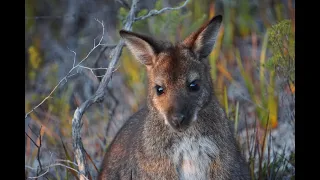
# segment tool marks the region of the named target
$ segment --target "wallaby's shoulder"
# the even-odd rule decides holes
[[[135,162],[133,154],[135,153],[135,149],[140,141],[142,127],[141,125],[145,120],[146,114],[148,113],[148,109],[145,106],[131,116],[120,129],[108,147],[101,166],[104,167],[99,175],[99,179],[105,179],[109,178],[116,179],[130,179],[132,168],[130,168],[135,166]]]
[[[135,141],[136,141],[137,138],[134,139],[141,131],[146,118],[146,116],[148,113],[148,109],[145,107],[143,107],[135,113],[130,117],[128,119],[120,129],[112,141],[112,142],[109,147],[110,149],[114,146],[116,146],[113,144],[120,144],[123,146],[129,146],[133,143],[129,143]]]

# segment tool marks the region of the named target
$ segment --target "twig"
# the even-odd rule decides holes
[[[42,166],[40,159],[40,151],[42,144],[41,132],[42,126],[41,126],[39,131],[39,135],[36,134],[29,125],[28,125],[30,129],[37,137],[38,139],[39,137],[39,145],[26,133],[28,132],[25,132],[26,136],[30,139],[37,148],[38,152],[37,150],[37,160],[39,164],[40,169],[40,173],[43,169]]]
[[[33,142],[36,147],[38,147],[38,146],[33,140],[27,133],[26,131],[25,133],[29,139]]]
[[[69,160],[60,159],[56,159],[55,161],[60,162],[65,162],[70,163],[76,166],[79,166],[77,164]]]
[[[73,168],[61,163],[56,163],[49,165],[44,168],[48,168],[47,169],[45,172],[38,176],[34,177],[27,177],[30,179],[36,179],[43,176],[48,173],[51,167],[58,166],[62,166],[66,168],[74,171],[78,173],[79,173],[79,171]],[[26,166],[24,167],[28,168],[32,170],[36,170],[38,168],[33,168],[29,166]],[[89,179],[87,177],[82,177],[87,180]]]
[[[50,167],[48,167],[48,168],[43,174],[35,176],[36,177],[27,177],[30,179],[36,179],[43,176],[49,172]],[[36,167],[36,169],[37,169],[37,168]]]
[[[39,163],[40,171],[41,173],[42,169],[42,165],[40,159],[40,150],[42,145],[42,141],[41,132],[42,127],[41,125],[39,132],[39,137],[38,135],[39,141],[39,145],[37,155],[37,159]]]
[[[111,46],[111,45],[107,46],[106,46],[100,50],[100,52],[95,60],[93,61],[94,67],[98,67],[98,63],[100,58],[101,58],[102,54],[104,54],[104,53],[108,47],[110,48],[115,48],[116,46],[117,45],[112,45],[112,47]],[[101,75],[99,74],[101,73],[97,72],[98,75]]]
[[[101,69],[105,70],[109,68],[91,68],[84,66],[78,66],[82,68],[92,70],[90,71],[97,70],[103,70]]]
[[[90,160],[94,167],[98,174],[99,171],[97,167],[93,161],[91,157],[87,152],[84,148],[84,150],[85,152],[89,160]]]
[[[72,50],[67,47],[69,51],[73,52],[74,54],[73,66],[71,67],[74,67],[76,62],[76,52]]]
[[[134,21],[136,21],[143,20],[152,16],[158,15],[165,12],[165,11],[172,10],[178,10],[186,6],[189,1],[190,0],[186,0],[181,6],[176,7],[172,8],[173,7],[167,7],[160,10],[154,10],[156,9],[149,11],[149,13],[147,15],[141,16],[134,19]]]
[[[90,70],[90,71],[93,75],[97,77],[98,75],[95,74],[94,71],[99,70],[107,70],[107,68],[92,68],[84,66],[78,66],[84,69],[86,69]]]
[[[45,171],[47,172],[42,173],[44,174],[38,175],[38,168],[35,168],[25,165],[25,167],[33,170],[37,170],[37,176],[35,177],[29,177],[32,179],[36,179],[40,177],[45,175],[45,174],[49,172],[49,166],[48,169]],[[52,157],[52,153],[51,153],[49,162],[50,162]],[[44,167],[46,168],[48,167]]]
[[[100,51],[98,55],[94,61],[93,62],[94,66],[96,67],[99,65],[97,65],[99,60],[104,52],[109,48],[112,49],[116,47],[118,45],[114,44],[100,44],[104,46]]]
[[[38,137],[37,133],[34,132],[29,123],[28,126],[32,133],[36,135]]]

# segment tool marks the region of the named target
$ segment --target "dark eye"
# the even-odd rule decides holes
[[[189,87],[189,90],[194,92],[199,90],[200,88],[199,82],[200,81],[196,80],[190,83],[188,89]]]
[[[155,86],[156,92],[158,96],[164,93],[164,88],[158,85]]]

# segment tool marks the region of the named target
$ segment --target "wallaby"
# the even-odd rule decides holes
[[[234,137],[231,121],[227,119],[224,111],[219,104],[214,94],[208,57],[213,49],[222,20],[222,15],[214,17],[197,31],[190,35],[182,41],[175,44],[169,42],[157,40],[148,36],[127,31],[121,29],[120,34],[126,46],[136,59],[146,66],[148,81],[148,92],[146,106],[140,110],[129,119],[119,131],[106,152],[99,175],[99,179],[117,180],[122,179],[147,180],[207,180],[211,179],[220,180],[246,180],[250,178],[249,169]]]

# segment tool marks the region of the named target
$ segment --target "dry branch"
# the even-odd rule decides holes
[[[121,39],[119,43],[116,47],[112,52],[112,59],[107,70],[107,71],[99,85],[99,86],[95,94],[89,99],[83,103],[76,110],[72,122],[72,128],[73,146],[76,160],[79,167],[80,180],[81,180],[88,176],[89,174],[86,160],[86,156],[81,139],[81,135],[80,135],[82,123],[81,119],[83,115],[87,108],[91,106],[94,103],[103,101],[106,91],[107,85],[111,78],[114,68],[118,61],[121,54],[124,43]],[[131,30],[134,21],[137,4],[139,0],[133,0],[131,8],[129,14],[128,14],[124,28],[126,30]]]
[[[37,179],[47,174],[49,171],[51,167],[60,166],[61,166],[74,171],[78,173],[80,172],[75,169],[64,164],[57,162],[59,163],[54,163],[49,165],[45,167],[44,168],[48,169],[43,173],[34,177],[27,177],[30,179]],[[33,168],[29,166],[24,166],[27,168],[33,170],[37,170],[37,168]],[[88,178],[84,177],[84,179],[88,180]],[[68,162],[70,161],[64,160],[62,160]],[[62,161],[61,159],[60,161]]]
[[[37,148],[37,160],[39,164],[40,171],[37,170],[37,175],[39,171],[40,173],[43,169],[40,158],[40,152],[42,144],[42,140],[41,133],[42,126],[41,126],[39,131],[39,135],[36,134],[29,125],[28,125],[30,129],[37,137],[38,139],[39,137],[39,145],[26,133],[28,132],[25,132],[26,136],[30,139]]]
[[[149,13],[147,15],[141,16],[134,19],[136,21],[143,20],[152,16],[158,15],[167,11],[172,10],[178,10],[186,6],[186,5],[189,1],[190,0],[186,0],[181,6],[176,7],[172,8],[173,7],[167,7],[160,10],[154,10],[156,9],[149,11]]]
[[[102,34],[100,39],[99,40],[98,44],[97,45],[94,38],[94,45],[93,47],[83,59],[77,64],[76,63],[76,52],[68,48],[74,55],[73,64],[72,68],[69,71],[58,83],[49,94],[49,95],[45,97],[42,101],[31,110],[27,113],[25,115],[25,119],[27,118],[30,113],[31,113],[40,106],[48,99],[52,97],[51,96],[59,86],[63,85],[66,83],[62,84],[63,82],[67,82],[69,78],[73,76],[79,72],[79,68],[83,68],[82,63],[86,60],[88,59],[92,52],[100,46],[105,46],[104,50],[109,47],[110,48],[116,47],[113,45],[104,44],[102,43],[105,31],[104,25],[103,22],[96,19],[95,20],[102,25]],[[76,73],[70,74],[75,71],[73,70],[77,70]],[[85,67],[88,69],[91,69],[87,67]],[[100,58],[100,55],[99,56]]]

